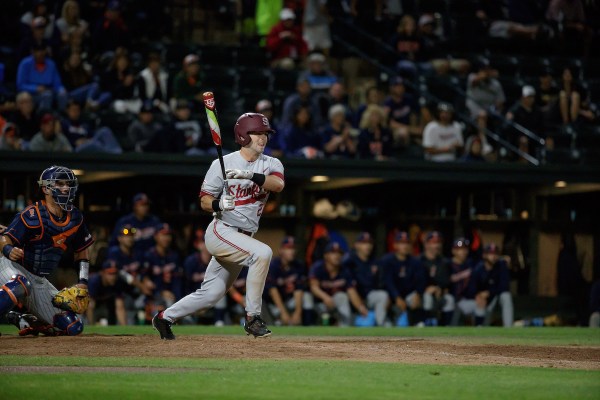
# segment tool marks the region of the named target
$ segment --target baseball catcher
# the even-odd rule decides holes
[[[36,202],[17,214],[11,223],[4,229],[0,229],[0,311],[0,315],[6,315],[8,321],[18,327],[20,336],[42,334],[51,336],[64,335],[79,335],[83,329],[83,324],[78,315],[83,313],[87,308],[89,300],[87,285],[89,269],[88,248],[94,241],[84,222],[82,214],[73,204],[78,186],[77,178],[71,169],[60,166],[52,166],[43,171],[38,181],[42,199]],[[75,285],[59,291],[46,279],[57,267],[62,256],[68,248],[74,249],[74,259],[79,269],[79,282]]]

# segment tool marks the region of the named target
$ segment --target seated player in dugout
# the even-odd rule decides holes
[[[20,335],[79,335],[83,330],[83,323],[77,313],[84,313],[88,302],[87,288],[89,269],[88,248],[94,241],[84,222],[83,215],[73,204],[78,188],[78,180],[71,169],[61,166],[51,166],[42,172],[38,181],[41,199],[18,213],[10,224],[0,234],[0,280],[0,316],[7,313],[7,320],[18,327]],[[58,267],[62,257],[69,248],[74,251],[74,261],[79,270],[79,283],[72,287],[78,296],[73,296],[71,303],[79,303],[80,307],[70,307],[56,302],[58,291],[47,279]],[[10,311],[17,306],[19,311]]]
[[[88,288],[90,296],[90,302],[86,314],[88,324],[93,325],[103,320],[109,325],[127,325],[127,317],[124,298],[124,294],[127,288],[127,283],[119,273],[118,264],[113,260],[108,259],[103,264],[101,270],[97,273],[90,276]]]

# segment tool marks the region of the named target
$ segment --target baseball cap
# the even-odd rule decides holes
[[[391,78],[389,82],[389,86],[402,85],[404,85],[404,81],[402,77],[398,76],[394,76],[396,77]]]
[[[272,102],[266,99],[262,99],[258,101],[255,108],[257,112],[261,112],[265,110],[269,110],[273,108]]]
[[[397,242],[410,243],[410,241],[408,233],[404,231],[399,231],[401,232],[397,232],[394,237],[394,241]]]
[[[325,56],[321,53],[316,52],[309,55],[307,61],[310,62],[325,62],[326,60]]]
[[[419,18],[418,25],[421,26],[432,23],[434,22],[434,18],[429,14],[424,14]]]
[[[191,108],[191,106],[188,100],[184,99],[177,99],[176,103],[175,104],[175,109]]]
[[[132,201],[134,205],[138,203],[143,203],[148,204],[150,203],[150,199],[148,197],[145,193],[138,193],[133,197]]]
[[[536,92],[533,86],[527,85],[522,87],[522,97],[524,97],[535,96]]]
[[[425,239],[426,242],[442,242],[443,238],[440,232],[438,231],[430,231],[432,232],[428,232]]]
[[[53,122],[55,119],[54,115],[50,113],[45,113],[41,118],[40,122],[42,123],[40,124],[45,124],[51,122]]]
[[[285,236],[281,243],[281,247],[284,248],[295,248],[295,238],[292,236]]]
[[[171,229],[169,224],[165,223],[161,223],[156,226],[156,234],[170,234],[172,233],[172,229]]]
[[[152,101],[153,100],[147,100],[145,101],[144,101],[140,110],[140,112],[153,112],[155,111],[155,107]]]
[[[195,54],[188,54],[188,55],[184,57],[183,63],[186,67],[187,66],[194,63],[199,63],[199,56]]]
[[[283,8],[280,12],[280,19],[283,20],[295,19],[295,14],[291,9],[287,8]]]
[[[463,237],[458,237],[460,238],[455,239],[453,243],[453,248],[468,248],[470,243],[469,240]]]
[[[116,274],[118,271],[118,269],[116,261],[111,259],[106,259],[102,265],[102,270],[106,273],[112,274]]]
[[[373,242],[373,238],[371,234],[370,233],[365,231],[366,232],[360,232],[357,236],[355,242],[358,243],[371,243]]]
[[[129,224],[125,224],[119,228],[119,235],[128,236],[130,235],[134,235],[137,231],[137,229]]]
[[[340,243],[333,241],[334,242],[329,242],[326,246],[324,252],[326,253],[333,252],[337,252],[341,254],[345,253],[344,252],[340,244]]]
[[[499,254],[500,252],[498,245],[492,242],[484,246],[484,253],[490,253]]]
[[[444,102],[440,102],[437,107],[438,111],[454,112],[454,107],[449,103]]]
[[[46,26],[46,19],[42,16],[37,16],[39,17],[35,17],[32,21],[32,27],[35,28],[41,28]]]

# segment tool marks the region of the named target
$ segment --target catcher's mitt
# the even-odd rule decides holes
[[[87,289],[72,286],[72,287],[65,288],[55,294],[52,300],[52,304],[56,307],[66,311],[72,311],[78,314],[84,313],[87,309],[89,302],[89,295]]]

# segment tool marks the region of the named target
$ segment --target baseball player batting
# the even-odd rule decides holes
[[[270,192],[281,192],[284,187],[284,167],[278,159],[263,154],[269,135],[274,132],[265,116],[258,113],[245,113],[238,118],[234,128],[235,142],[241,146],[239,151],[223,156],[224,170],[218,159],[214,160],[206,174],[200,193],[201,209],[213,213],[214,218],[206,229],[205,238],[206,247],[212,255],[201,288],[183,298],[172,306],[154,316],[152,323],[162,339],[171,340],[176,339],[170,327],[178,320],[186,316],[214,306],[225,294],[244,267],[248,267],[246,299],[246,316],[244,326],[246,333],[255,337],[266,337],[272,334],[261,317],[262,296],[272,254],[271,247],[253,238],[259,227],[259,221]]]
[[[87,294],[87,282],[89,269],[88,248],[94,241],[84,222],[82,214],[73,204],[79,182],[71,169],[60,166],[53,166],[43,171],[38,181],[44,199],[36,202],[18,213],[5,230],[0,232],[0,252],[4,255],[0,259],[0,315],[7,313],[7,320],[18,327],[20,335],[77,335],[83,331],[83,324],[77,315],[85,312],[89,298]],[[77,285],[59,292],[46,278],[57,268],[62,257],[69,247],[73,248],[75,262],[80,269],[80,279]],[[25,309],[26,313],[11,311],[15,306]]]

